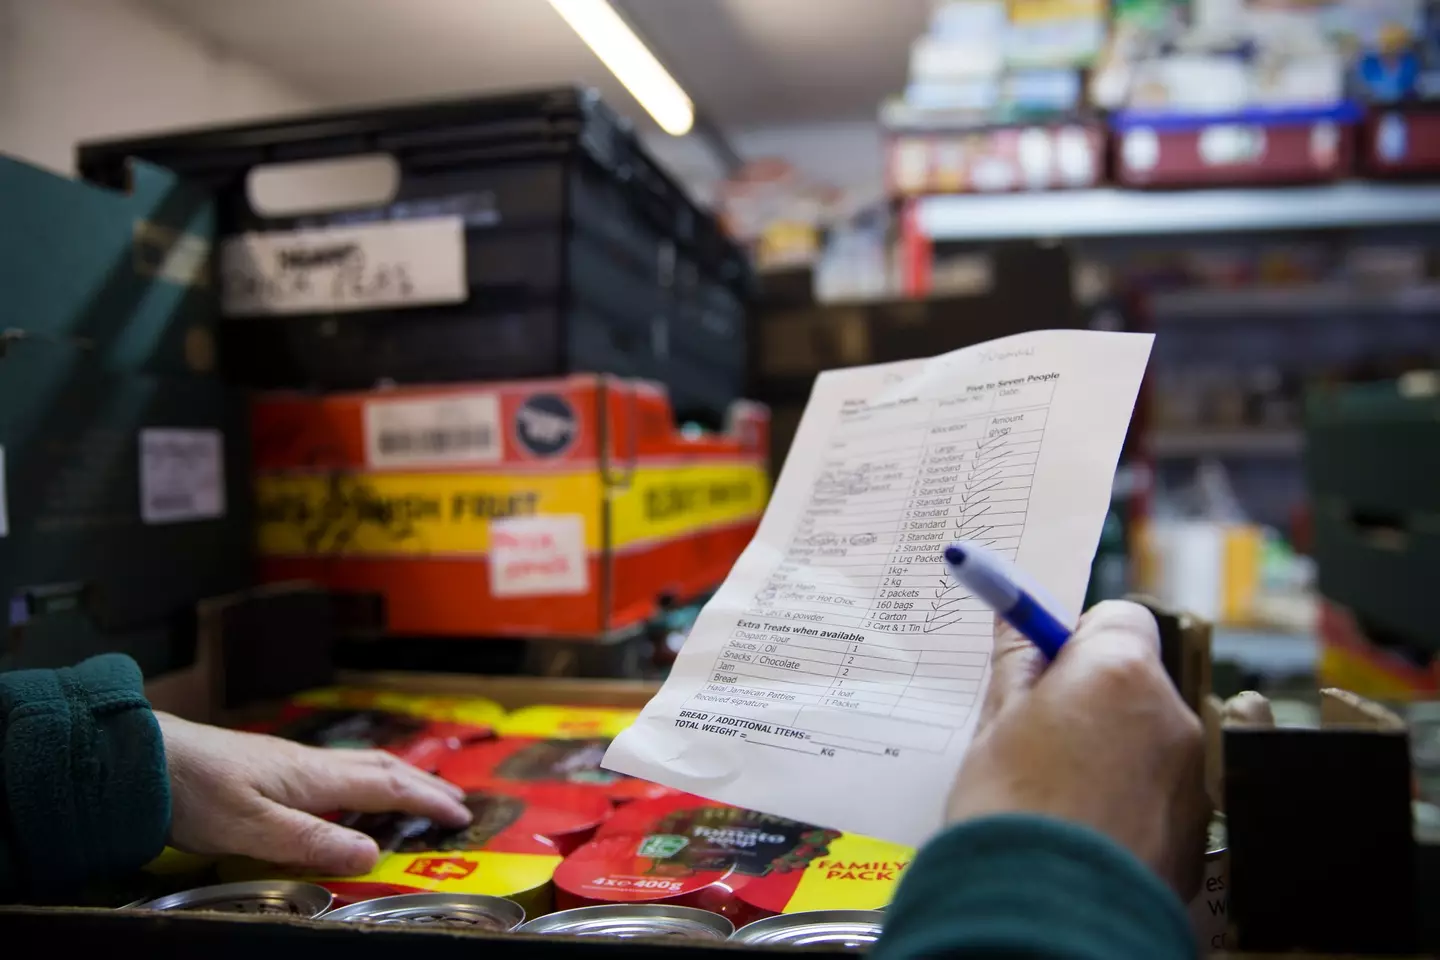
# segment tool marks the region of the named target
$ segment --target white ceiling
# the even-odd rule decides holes
[[[544,0],[146,0],[171,19],[223,49],[256,63],[323,100],[340,104],[410,99],[579,82],[599,87],[605,99],[647,131],[657,129]],[[787,124],[873,118],[880,98],[903,87],[908,44],[923,31],[930,0],[620,0],[621,7],[705,113],[726,133]]]

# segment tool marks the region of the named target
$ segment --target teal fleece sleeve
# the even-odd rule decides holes
[[[134,662],[121,654],[107,654],[88,660],[73,668],[0,673],[0,900],[55,898],[88,882],[140,867],[161,851],[170,823],[170,795],[161,731],[142,690],[142,675]]]
[[[1176,896],[1137,859],[1104,836],[1083,827],[1043,817],[1017,814],[990,817],[952,827],[923,847],[910,866],[887,913],[883,936],[870,955],[877,960],[908,960],[912,958],[1031,958],[1049,960],[1190,960],[1196,952],[1187,914]]]

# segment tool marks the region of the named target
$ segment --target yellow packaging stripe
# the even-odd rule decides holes
[[[878,909],[888,904],[903,873],[913,858],[914,849],[859,835],[845,834],[830,843],[827,854],[812,861],[807,865],[784,911],[788,913],[832,909]]]
[[[601,551],[605,489],[598,471],[523,475],[498,473],[348,474],[262,473],[256,477],[257,545],[261,555],[282,556],[484,555],[489,549],[489,521],[502,517],[569,514],[583,516],[587,551]],[[611,545],[617,549],[690,535],[701,531],[759,519],[769,494],[768,476],[759,463],[732,463],[636,468],[625,484],[609,490]]]
[[[534,705],[519,709],[507,715],[496,724],[496,732],[502,736],[565,739],[613,738],[633,723],[638,716],[639,710],[628,709]]]
[[[610,494],[613,541],[617,549],[648,541],[672,539],[703,530],[758,519],[765,507],[769,491],[769,476],[761,463],[730,463],[724,464],[666,467],[643,467],[635,471],[629,485],[613,489]]]
[[[548,883],[562,858],[556,855],[511,853],[487,851],[432,852],[383,855],[374,869],[362,876],[344,877],[309,875],[253,860],[235,858],[222,862],[219,875],[225,882],[276,878],[299,879],[316,883],[382,884],[436,892],[455,892],[502,896],[522,894]]]
[[[489,548],[489,524],[495,518],[549,514],[581,515],[584,519],[586,547],[592,552],[600,550],[602,489],[599,473],[585,471],[568,474],[519,475],[498,473],[446,474],[260,474],[256,479],[258,549],[262,554],[283,556],[484,554]]]

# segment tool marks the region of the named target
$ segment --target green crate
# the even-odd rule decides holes
[[[107,649],[132,653],[151,674],[182,666],[193,656],[193,605],[202,597],[239,588],[249,582],[245,423],[239,397],[208,372],[214,361],[208,338],[217,309],[203,274],[215,217],[207,199],[162,170],[136,165],[129,194],[78,183],[0,157],[0,289],[4,290],[0,363],[0,541],[0,668],[64,664]],[[222,452],[223,512],[189,502],[197,451],[211,443]],[[150,506],[142,510],[142,474],[149,477]],[[149,470],[142,470],[142,443],[150,446]]]
[[[105,371],[168,375],[207,373],[215,366],[215,298],[209,271],[209,255],[215,232],[215,211],[207,193],[183,184],[165,170],[136,161],[132,166],[128,193],[70,180],[0,155],[0,291],[0,328],[5,357],[0,377],[8,377],[15,364],[50,355],[98,363]]]
[[[1428,392],[1426,378],[1414,380],[1316,389],[1307,394],[1305,409],[1305,471],[1312,499],[1341,501],[1353,508],[1403,517],[1418,513],[1440,513],[1440,394]]]

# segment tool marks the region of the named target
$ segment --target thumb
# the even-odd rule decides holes
[[[1116,656],[1138,656],[1158,661],[1160,650],[1159,630],[1153,615],[1142,605],[1130,601],[1108,600],[1097,604],[1083,614],[1073,635],[1064,645],[1056,658],[1054,669],[1067,670],[1095,659]]]
[[[1045,667],[1043,657],[1034,644],[998,616],[995,620],[990,684],[985,693],[977,728],[982,730],[1005,706],[1027,692]]]
[[[287,866],[333,876],[354,876],[366,873],[374,867],[380,856],[378,845],[371,837],[295,809],[267,801],[263,812],[257,815],[245,837],[237,844],[235,852]]]

